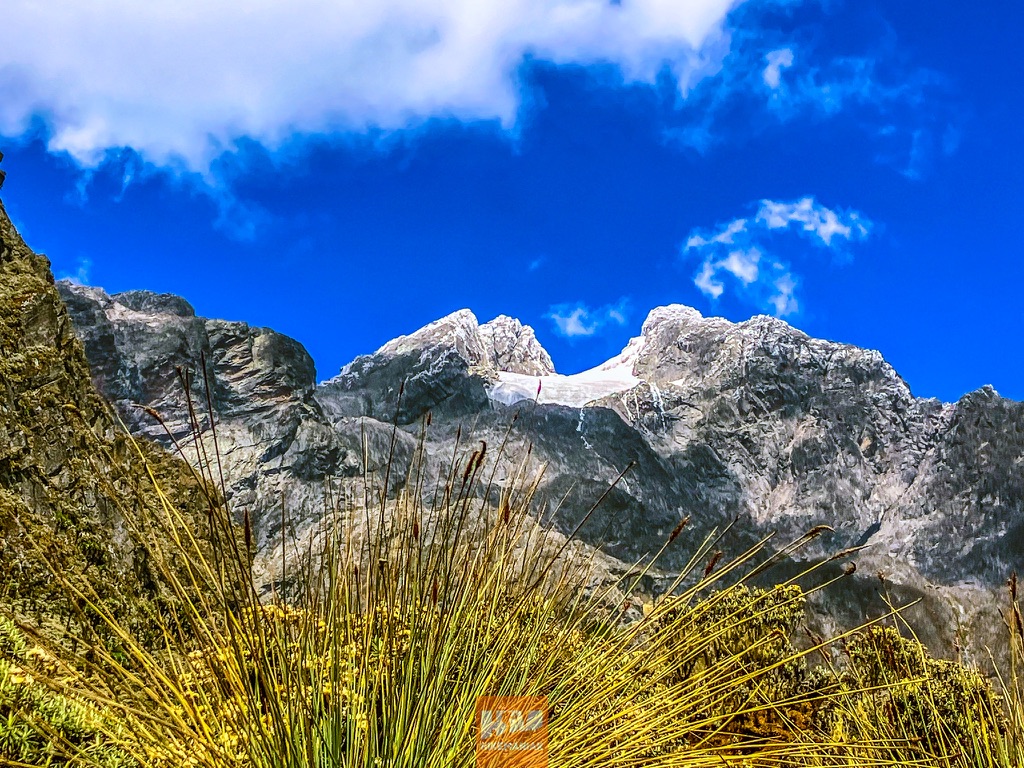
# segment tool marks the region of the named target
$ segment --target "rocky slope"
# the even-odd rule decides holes
[[[151,483],[134,447],[114,429],[114,416],[90,382],[88,362],[55,286],[48,261],[25,246],[0,203],[0,564],[0,607],[17,618],[44,626],[56,619],[72,628],[72,616],[80,616],[83,631],[103,628],[90,611],[74,611],[49,567],[56,568],[82,588],[94,590],[99,602],[130,626],[153,610],[156,585],[150,565],[134,542],[128,522],[157,501]],[[149,445],[141,446],[152,469],[174,503],[188,515],[198,515],[203,508],[202,495],[186,464]]]
[[[1024,558],[1024,405],[1001,398],[987,387],[952,404],[918,398],[878,353],[813,338],[769,316],[734,324],[679,305],[655,309],[621,355],[588,372],[561,377],[529,328],[504,316],[484,325],[464,309],[353,361],[331,380],[317,386],[311,359],[298,343],[266,329],[200,318],[180,298],[137,292],[108,296],[99,290],[60,283],[60,291],[88,351],[95,381],[137,432],[162,439],[157,425],[131,405],[139,402],[163,411],[173,433],[185,436],[189,417],[176,370],[206,360],[212,405],[234,505],[249,508],[270,561],[282,522],[300,535],[326,513],[325,486],[383,469],[395,440],[393,479],[402,477],[428,413],[427,452],[438,465],[469,439],[510,446],[498,478],[531,446],[535,459],[549,463],[541,489],[542,516],[563,530],[571,528],[630,461],[636,464],[581,532],[583,539],[628,563],[658,548],[682,516],[691,515],[690,543],[735,521],[722,546],[734,552],[773,531],[783,543],[823,524],[834,530],[815,539],[801,557],[817,558],[857,546],[858,574],[817,598],[820,623],[848,623],[885,610],[884,594],[895,601],[922,600],[910,616],[938,652],[951,653],[959,633],[980,646],[1001,630],[997,589]],[[690,550],[682,540],[663,563],[670,570],[685,561]],[[197,403],[207,403],[201,375],[190,384]],[[836,573],[845,560],[822,572]]]

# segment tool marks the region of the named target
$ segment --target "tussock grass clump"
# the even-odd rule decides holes
[[[362,503],[340,506],[321,523],[301,557],[292,557],[271,594],[261,595],[250,573],[252,534],[247,516],[237,527],[217,494],[209,494],[208,529],[202,537],[164,496],[157,515],[135,523],[152,568],[175,610],[157,617],[159,645],[143,643],[70,580],[63,587],[103,618],[111,638],[75,654],[59,648],[40,677],[49,692],[88,712],[102,755],[60,727],[38,729],[67,762],[96,766],[113,754],[126,765],[217,768],[366,767],[444,768],[475,765],[475,709],[480,696],[536,696],[548,702],[551,766],[724,766],[1014,765],[1020,754],[1020,692],[1015,670],[1007,683],[1012,723],[1004,719],[984,680],[923,656],[919,645],[888,628],[872,627],[837,638],[849,651],[845,665],[809,665],[811,656],[828,656],[831,640],[798,651],[790,641],[806,599],[794,578],[767,590],[748,583],[775,559],[764,542],[728,559],[717,548],[721,537],[688,542],[683,521],[664,545],[691,547],[690,561],[660,597],[639,591],[657,558],[614,576],[601,558],[569,537],[546,532],[531,513],[543,469],[531,470],[528,453],[499,481],[487,447],[454,456],[444,472],[431,477],[421,441],[418,460],[396,496],[374,490],[373,478],[362,477]],[[953,718],[965,701],[973,707]]]

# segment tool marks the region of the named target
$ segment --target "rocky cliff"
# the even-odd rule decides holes
[[[559,375],[531,329],[505,316],[481,325],[469,310],[458,312],[353,361],[336,377],[317,386],[311,360],[299,344],[270,330],[199,318],[181,298],[137,292],[109,296],[98,289],[59,284],[78,334],[85,340],[95,381],[137,432],[162,439],[156,424],[131,406],[138,402],[162,410],[174,432],[187,433],[188,411],[176,368],[194,368],[204,359],[233,505],[250,509],[264,553],[272,553],[283,523],[299,535],[325,514],[330,483],[382,469],[394,444],[394,477],[401,478],[428,412],[427,451],[440,462],[468,439],[510,443],[510,462],[527,450],[549,465],[541,489],[542,515],[557,528],[570,529],[630,461],[636,464],[580,533],[585,541],[628,563],[658,548],[681,518],[690,515],[692,540],[732,524],[722,546],[737,551],[773,531],[782,543],[821,525],[832,530],[813,541],[800,557],[819,558],[856,546],[857,575],[817,598],[818,620],[850,623],[885,610],[885,600],[922,602],[909,614],[936,650],[947,654],[967,636],[979,646],[1001,631],[997,589],[1024,558],[1024,407],[985,388],[951,404],[917,398],[878,352],[811,338],[782,321],[762,316],[737,324],[680,306],[657,308],[620,355],[595,369],[570,376]],[[668,571],[682,564],[690,551],[684,544],[663,562]],[[195,401],[208,402],[202,375],[191,376]]]
[[[135,546],[128,521],[157,500],[148,473],[123,431],[115,430],[115,417],[90,382],[87,359],[55,286],[47,260],[26,247],[0,203],[0,564],[0,602],[5,612],[40,625],[79,616],[86,630],[93,613],[73,608],[50,569],[55,568],[84,588],[93,589],[99,602],[129,626],[155,609],[156,578],[141,550]],[[185,515],[198,515],[204,499],[186,464],[145,443],[141,447],[156,478]]]

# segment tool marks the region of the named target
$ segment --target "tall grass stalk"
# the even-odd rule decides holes
[[[155,516],[125,511],[158,574],[170,608],[160,615],[160,647],[145,647],[81,585],[53,570],[77,603],[99,613],[113,638],[75,654],[63,649],[61,667],[48,681],[59,692],[87,702],[109,725],[105,734],[138,765],[275,768],[445,768],[475,765],[475,704],[480,696],[543,696],[549,704],[551,766],[778,766],[967,765],[961,745],[941,744],[946,754],[930,751],[862,707],[865,696],[895,683],[860,680],[842,687],[779,686],[808,656],[826,651],[832,640],[797,652],[774,632],[753,631],[779,613],[800,612],[804,595],[789,582],[773,590],[749,590],[749,579],[777,560],[764,541],[729,559],[718,550],[721,534],[693,541],[683,520],[661,548],[689,546],[692,555],[669,589],[655,600],[639,587],[657,567],[657,558],[638,563],[624,575],[613,576],[600,557],[575,539],[586,517],[570,536],[546,532],[533,512],[544,469],[533,465],[528,451],[514,463],[501,445],[492,456],[483,442],[475,451],[456,450],[442,473],[430,474],[424,427],[412,467],[393,494],[391,461],[380,484],[368,475],[324,517],[300,554],[294,541],[272,593],[261,594],[251,574],[253,535],[247,513],[239,523],[227,512],[217,454],[195,444],[210,506],[205,530],[194,530],[163,494]],[[1006,687],[1015,697],[1013,734],[1021,734],[1021,691],[1015,667]],[[984,754],[1020,755],[1021,742],[1001,736]],[[814,712],[832,711],[831,730],[815,723]],[[71,759],[93,765],[89,754],[79,750]],[[497,467],[509,468],[499,483]]]

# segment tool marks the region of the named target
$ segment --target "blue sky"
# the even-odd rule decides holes
[[[1024,37],[1024,13],[1015,2],[784,0],[620,0],[379,0],[302,0],[232,4],[183,0],[174,9],[104,0],[39,4],[13,0],[0,53],[0,143],[8,176],[2,199],[31,246],[50,255],[55,272],[115,291],[138,288],[182,294],[201,314],[273,327],[302,341],[327,379],[353,357],[456,309],[470,307],[482,321],[504,312],[534,326],[561,373],[594,366],[621,349],[653,306],[676,302],[738,321],[759,313],[777,314],[809,334],[880,350],[919,395],[951,400],[986,383],[1014,399],[1024,399],[1024,264],[1022,242],[1024,86],[1019,44]]]

